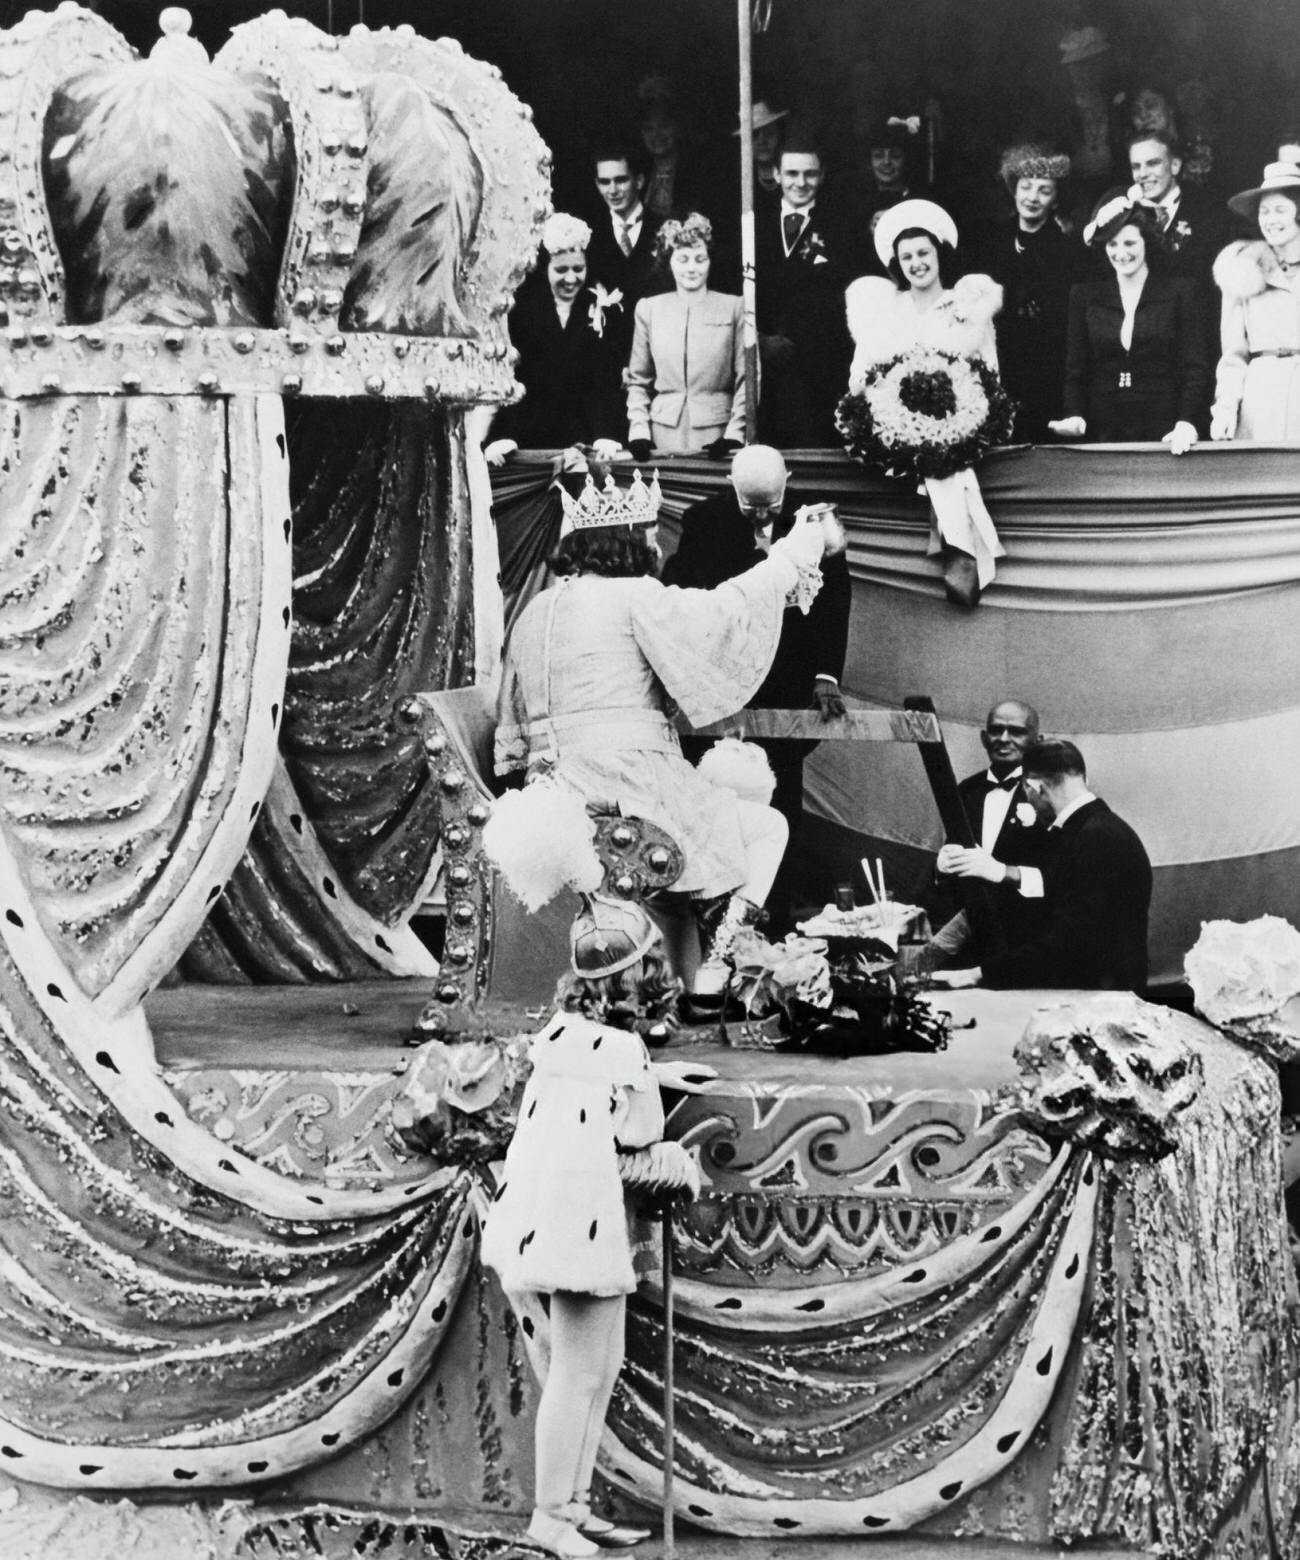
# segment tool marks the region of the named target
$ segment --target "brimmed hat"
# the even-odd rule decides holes
[[[788,117],[788,110],[775,110],[764,100],[758,100],[752,104],[751,132],[759,130]],[[735,136],[739,136],[741,130],[737,129],[731,133]]]
[[[1149,237],[1155,237],[1157,232],[1154,208],[1141,201],[1136,185],[1123,189],[1112,188],[1099,198],[1080,236],[1087,247],[1108,243],[1115,234],[1128,224],[1135,224]]]
[[[1227,203],[1229,209],[1236,215],[1247,218],[1255,217],[1259,199],[1266,194],[1277,192],[1285,192],[1300,198],[1300,167],[1290,162],[1278,162],[1267,164],[1260,186],[1239,193],[1230,198]]]
[[[1004,151],[1000,164],[1000,177],[1012,192],[1017,181],[1022,178],[1049,179],[1059,182],[1069,177],[1071,166],[1069,155],[1057,153],[1040,143],[1023,143],[1011,147]]]
[[[879,217],[874,236],[874,245],[881,264],[887,267],[892,259],[895,244],[900,233],[912,228],[922,229],[938,241],[955,248],[958,242],[958,231],[952,218],[938,203],[923,199],[907,199],[889,208]]]

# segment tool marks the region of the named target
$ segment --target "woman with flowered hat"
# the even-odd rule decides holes
[[[541,239],[543,265],[521,286],[508,322],[512,342],[519,354],[515,372],[525,391],[522,400],[498,412],[485,453],[495,465],[519,447],[539,449],[593,446],[600,455],[613,456],[624,443],[625,418],[616,343],[622,300],[587,285],[587,250],[592,234],[587,222],[559,211],[546,220]]]
[[[1229,244],[1215,262],[1214,275],[1223,296],[1220,351],[1210,432],[1215,439],[1291,440],[1300,438],[1300,166],[1286,161],[1268,164],[1260,185],[1233,196],[1227,204],[1232,213],[1255,222],[1261,237]]]
[[[1081,272],[1082,250],[1077,238],[1065,230],[1057,216],[1063,183],[1070,173],[1070,158],[1042,143],[1026,142],[1008,148],[1001,158],[1000,175],[1013,201],[1013,216],[990,232],[980,254],[986,271],[1003,287],[1003,304],[995,325],[1002,381],[1017,404],[1014,438],[1040,442],[1048,438],[1048,421],[1059,413],[1064,373],[1069,295]]]

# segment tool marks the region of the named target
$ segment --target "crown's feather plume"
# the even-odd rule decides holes
[[[201,63],[164,56],[85,74],[56,94],[45,123],[45,180],[52,221],[68,275],[68,317],[74,321],[177,325],[269,325],[273,319],[272,293],[294,182],[293,154],[284,130],[285,108],[264,78],[240,78]]]
[[[347,329],[404,331],[432,335],[463,335],[471,333],[459,296],[465,257],[472,248],[482,203],[484,173],[467,136],[450,113],[435,105],[421,85],[392,73],[379,73],[364,88],[373,156],[369,177],[367,205],[354,271],[345,296],[343,322]]]

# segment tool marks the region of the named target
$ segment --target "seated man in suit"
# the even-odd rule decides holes
[[[991,708],[979,737],[990,762],[987,768],[965,778],[958,788],[966,815],[982,849],[998,862],[1014,868],[1041,868],[1046,851],[1048,818],[1039,811],[1024,784],[1022,762],[1025,749],[1039,737],[1039,716],[1034,707],[1016,698],[1004,698]],[[944,919],[931,946],[950,961],[964,953],[977,960],[1004,941],[1017,945],[1037,933],[1044,909],[1040,890],[1029,898],[1012,882],[999,889],[990,908],[998,922],[996,937],[981,916],[978,902],[967,907],[965,885],[948,873],[946,865],[959,846],[945,845],[936,868],[948,882],[940,902],[928,907],[934,917]]]
[[[708,590],[750,569],[766,555],[773,540],[789,533],[802,500],[788,491],[788,470],[778,449],[753,444],[738,451],[731,465],[730,485],[683,512],[680,545],[661,571],[664,584]],[[847,647],[851,586],[844,552],[822,558],[823,585],[807,614],[787,606],[778,645],[769,673],[749,703],[749,707],[799,709],[817,707],[828,721],[845,711],[839,688]],[[772,803],[789,821],[792,838],[803,808],[803,761],[815,742],[776,740],[763,743],[777,781]],[[774,921],[785,908],[782,877],[768,900]],[[705,743],[684,743],[688,756],[697,759]]]
[[[1147,929],[1153,877],[1149,858],[1136,832],[1089,790],[1083,756],[1074,744],[1064,739],[1044,738],[1029,744],[1023,758],[1024,782],[1052,811],[1052,847],[1042,871],[1043,919],[1037,931],[988,958],[977,968],[936,972],[933,980],[946,986],[1047,987],[1142,991],[1147,982]],[[984,848],[945,847],[948,871],[959,877],[1017,883],[1022,893],[1033,894],[1035,870],[998,863]]]

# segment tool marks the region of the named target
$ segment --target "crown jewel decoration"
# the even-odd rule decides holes
[[[604,527],[652,526],[657,522],[662,496],[657,469],[647,487],[638,468],[628,489],[618,488],[611,473],[606,476],[603,488],[598,488],[592,475],[588,474],[582,493],[575,499],[561,486],[563,519],[561,534],[566,535],[573,531]]]

